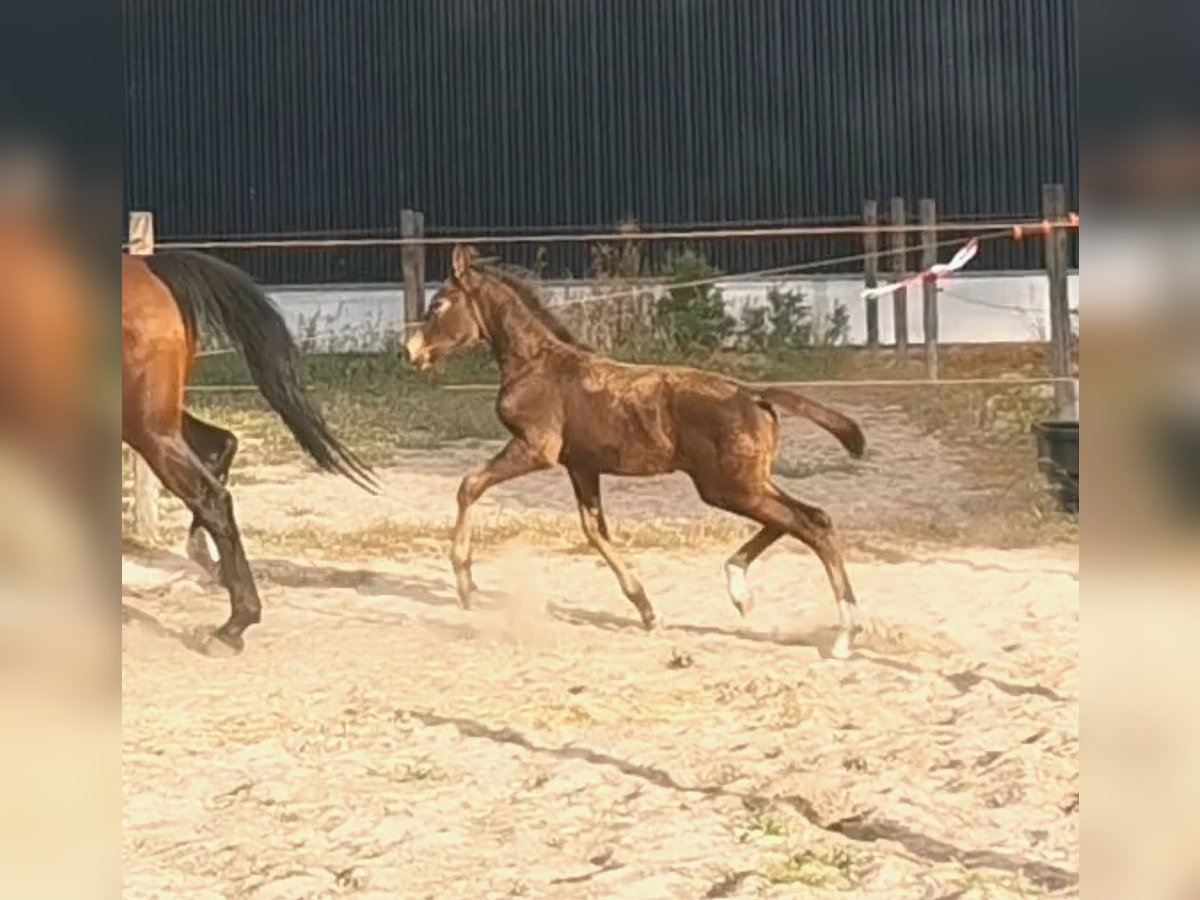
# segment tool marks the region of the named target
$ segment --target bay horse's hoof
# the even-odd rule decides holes
[[[204,654],[212,658],[231,658],[240,654],[244,649],[244,640],[241,635],[231,636],[218,630],[212,634],[203,647]]]
[[[645,631],[649,632],[654,631],[658,623],[657,617],[653,611],[651,611],[642,613],[642,624]]]

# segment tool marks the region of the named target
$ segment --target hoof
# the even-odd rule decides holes
[[[844,630],[838,632],[837,636],[830,650],[830,655],[832,659],[845,660],[851,658],[852,654],[852,636],[850,631]]]
[[[754,608],[754,597],[747,582],[745,569],[737,565],[726,563],[725,570],[727,585],[727,591],[733,606],[744,619]]]
[[[642,623],[643,629],[647,632],[651,632],[655,630],[658,624],[657,616],[652,612],[642,614]]]
[[[204,654],[212,658],[231,658],[240,654],[244,649],[244,639],[240,636],[228,636],[219,631],[212,634],[203,647]]]
[[[735,596],[731,593],[730,598],[735,609],[742,618],[746,617],[753,611],[755,602],[753,594],[747,593],[741,597]]]

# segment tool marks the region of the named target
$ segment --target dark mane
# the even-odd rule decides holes
[[[514,267],[491,264],[475,266],[481,273],[493,277],[513,292],[522,302],[553,334],[557,338],[570,346],[589,351],[592,349],[578,340],[561,321],[546,308],[532,283],[532,275]]]

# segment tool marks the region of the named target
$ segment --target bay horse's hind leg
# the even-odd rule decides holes
[[[569,473],[579,509],[582,528],[589,542],[600,554],[616,576],[625,595],[638,611],[644,627],[648,630],[653,629],[656,623],[656,616],[641,584],[618,557],[610,542],[607,524],[603,514],[600,495],[599,474],[594,471],[571,468]]]
[[[192,451],[181,435],[149,435],[138,441],[138,450],[166,488],[179,498],[212,536],[217,546],[222,581],[230,592],[231,616],[214,634],[207,648],[210,655],[225,655],[242,651],[244,644],[243,631],[261,620],[261,602],[241,541],[234,515],[231,495]]]
[[[238,440],[233,433],[204,421],[184,411],[182,422],[183,437],[192,451],[222,486],[226,484],[233,460],[238,448]],[[187,555],[219,581],[222,577],[219,565],[211,556],[205,530],[199,516],[193,515],[187,540]]]

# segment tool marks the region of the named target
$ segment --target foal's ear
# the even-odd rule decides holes
[[[468,245],[457,244],[452,251],[452,270],[456,279],[463,280],[470,271],[475,257],[474,250]]]

